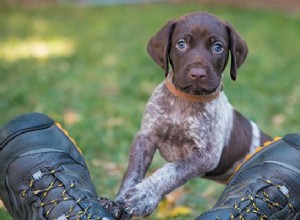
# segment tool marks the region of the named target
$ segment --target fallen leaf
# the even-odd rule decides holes
[[[4,207],[4,205],[2,201],[0,199],[0,209],[3,209]]]
[[[171,211],[169,215],[171,217],[175,217],[179,216],[188,215],[192,213],[192,209],[188,207],[184,206],[178,206],[173,209]]]
[[[71,125],[71,126],[80,121],[81,119],[81,115],[73,110],[69,109],[65,109],[67,110],[64,110],[64,123],[67,125]]]
[[[166,199],[168,202],[169,203],[173,205],[174,204],[178,201],[182,199],[187,193],[184,187],[181,187],[176,190],[172,192],[167,195],[166,194]]]
[[[272,121],[273,125],[277,127],[281,126],[285,121],[286,117],[282,114],[277,114],[273,116]]]
[[[173,192],[167,195],[166,196],[160,203],[158,206],[157,213],[156,211],[157,218],[162,219],[172,218],[185,215],[188,215],[192,213],[192,209],[188,207],[184,206],[176,206],[176,203],[181,200],[182,200],[185,195],[186,195],[186,190],[183,188],[185,187],[180,187],[180,188]]]
[[[157,218],[162,219],[163,219],[167,218],[170,212],[169,208],[170,210],[170,208],[167,200],[165,199],[164,199],[159,203],[158,207],[156,215],[157,215]]]

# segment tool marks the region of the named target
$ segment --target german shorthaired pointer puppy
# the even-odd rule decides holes
[[[213,15],[203,12],[186,15],[176,20],[169,21],[148,43],[148,51],[154,61],[164,69],[166,79],[154,91],[146,107],[141,125],[141,129],[136,135],[131,147],[128,169],[125,175],[118,194],[116,200],[124,205],[133,216],[147,216],[151,214],[164,195],[174,190],[192,178],[201,176],[223,182],[227,181],[233,173],[236,166],[241,162],[248,153],[254,152],[255,148],[272,139],[262,132],[254,122],[250,121],[237,112],[228,101],[223,91],[222,82],[222,74],[227,64],[230,54],[231,60],[230,73],[232,80],[236,80],[237,70],[244,61],[247,55],[247,47],[245,42],[229,23],[222,21]],[[144,177],[157,148],[168,163],[146,178]]]

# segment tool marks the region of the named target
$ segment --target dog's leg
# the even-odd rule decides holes
[[[147,216],[151,214],[158,204],[164,195],[174,190],[185,183],[190,179],[195,177],[204,175],[207,171],[211,170],[217,166],[220,155],[210,153],[200,152],[195,152],[190,156],[183,160],[172,163],[168,163],[161,168],[156,171],[153,175],[145,179],[140,183],[126,191],[125,196],[125,206],[129,211],[129,213],[135,216]],[[206,157],[202,157],[205,153]]]
[[[141,182],[153,158],[156,148],[156,144],[155,140],[150,137],[154,135],[146,134],[140,131],[135,137],[130,150],[130,154],[128,167],[124,177],[116,199],[116,201],[122,203],[124,199],[124,194],[126,190],[132,187]]]

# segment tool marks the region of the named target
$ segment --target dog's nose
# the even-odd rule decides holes
[[[205,69],[201,68],[194,68],[189,71],[189,75],[190,79],[195,80],[201,80],[207,77],[207,73]]]

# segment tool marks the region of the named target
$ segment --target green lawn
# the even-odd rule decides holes
[[[300,46],[299,42],[300,32],[300,15],[274,11],[254,10],[220,7],[210,7],[194,4],[186,5],[153,4],[149,5],[134,5],[103,7],[86,7],[54,6],[47,8],[25,9],[0,7],[0,124],[4,123],[15,116],[25,112],[36,111],[48,114],[63,125],[81,148],[90,168],[93,179],[99,193],[110,198],[114,197],[126,168],[130,143],[139,126],[144,107],[152,91],[164,78],[162,70],[151,60],[145,49],[149,39],[168,20],[189,12],[205,10],[231,22],[246,40],[249,48],[249,57],[239,71],[236,83],[230,80],[228,68],[225,72],[225,91],[232,104],[247,117],[257,122],[263,130],[272,135],[281,135],[299,130],[300,118],[298,111],[300,107]],[[191,219],[212,206],[222,190],[223,186],[206,180],[194,179],[185,185],[182,193],[176,204],[191,207],[192,213],[186,217],[180,216],[176,219]],[[151,168],[151,173],[165,162],[157,155]],[[0,219],[6,220],[11,219],[4,209],[0,207]],[[147,219],[158,219],[156,213]]]

